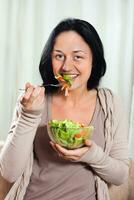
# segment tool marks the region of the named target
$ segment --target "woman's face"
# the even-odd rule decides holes
[[[67,74],[71,76],[73,80],[73,83],[70,89],[70,90],[82,87],[85,87],[87,90],[87,82],[91,73],[92,65],[92,54],[91,50],[88,45],[80,35],[74,31],[67,31],[58,35],[56,39],[54,47],[52,53],[52,61],[53,71],[55,75],[59,73],[62,74]]]

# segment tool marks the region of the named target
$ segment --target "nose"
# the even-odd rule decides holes
[[[63,63],[61,70],[64,72],[67,72],[72,70],[73,66],[73,62],[71,58],[66,58]]]

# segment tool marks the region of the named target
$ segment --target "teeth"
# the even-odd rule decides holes
[[[70,75],[70,77],[75,78],[79,75]]]

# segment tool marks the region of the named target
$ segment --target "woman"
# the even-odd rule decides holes
[[[99,88],[100,81],[106,70],[106,65],[101,41],[94,27],[86,21],[78,19],[66,19],[58,24],[53,30],[43,51],[39,68],[44,85],[53,84],[59,84],[56,78],[57,74],[70,76],[73,82],[71,86],[68,90],[69,94],[66,97],[60,86],[58,88],[50,86],[45,88],[27,83],[25,87],[25,93],[19,98],[9,135],[2,151],[0,159],[0,169],[1,175],[5,181],[13,184],[5,199],[29,200],[33,199],[44,200],[68,200],[72,199],[81,200],[90,199],[109,200],[108,188],[111,184],[120,185],[128,178],[128,171],[127,136],[127,126],[123,112],[117,97],[108,89]],[[53,142],[48,137],[46,124],[51,119],[64,119],[66,118],[95,127],[92,140],[85,140],[85,146],[74,150],[68,150]]]

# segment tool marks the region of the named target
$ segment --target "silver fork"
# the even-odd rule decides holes
[[[39,85],[39,87],[50,87],[48,86],[56,87],[60,87],[62,85],[60,84],[46,84],[44,85]],[[18,90],[25,91],[25,89],[23,88],[21,88]]]
[[[39,87],[48,87],[46,86],[58,87],[62,85],[60,84],[46,84]]]

